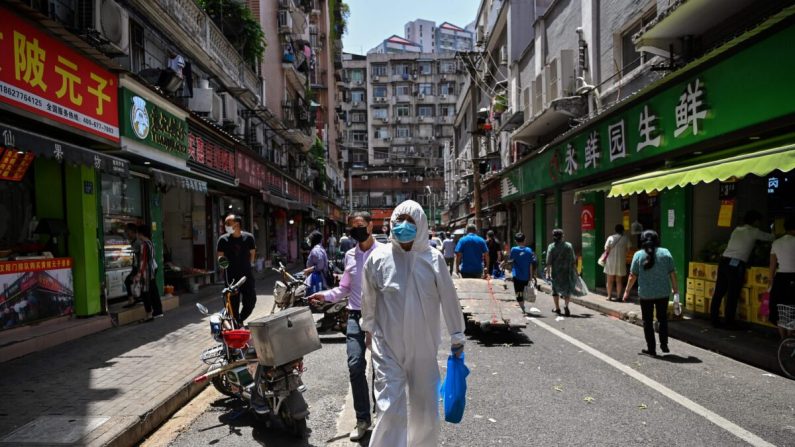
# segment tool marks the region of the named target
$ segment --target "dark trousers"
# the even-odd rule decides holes
[[[653,321],[655,311],[656,317],[659,323],[659,338],[660,344],[664,346],[668,344],[668,319],[667,315],[668,305],[668,297],[654,299],[640,299],[640,303],[643,323],[644,333],[648,351],[656,351],[656,346]]]
[[[449,268],[450,274],[452,275],[455,262],[455,258],[445,258],[445,261]]]
[[[479,272],[460,272],[462,278],[482,278],[483,274],[482,270]]]
[[[163,313],[162,308],[162,304],[156,280],[157,273],[155,273],[151,279],[148,290],[143,291],[141,296],[144,306],[146,312],[155,315],[159,315]]]
[[[356,415],[357,421],[371,422],[369,390],[366,375],[367,364],[365,354],[366,350],[365,341],[365,332],[361,330],[359,323],[359,319],[361,315],[359,311],[350,311],[347,327],[346,341],[347,347],[348,365],[354,408]]]
[[[131,272],[127,276],[124,281],[125,288],[127,295],[128,298],[133,297],[131,289],[133,281],[133,277],[138,273],[138,269],[137,268],[133,268]]]
[[[233,294],[231,297],[231,303],[235,318],[240,325],[252,314],[257,300],[255,289],[255,281],[252,275],[247,275],[247,280],[240,288],[238,294]],[[242,298],[242,310],[238,310],[240,309],[241,296]]]
[[[719,322],[719,315],[721,303],[724,295],[727,295],[725,310],[725,320],[728,325],[734,323],[737,310],[737,306],[744,282],[746,265],[743,261],[734,260],[736,265],[732,265],[732,258],[722,257],[719,263],[716,282],[713,296],[712,296],[710,312],[711,321],[715,324]]]

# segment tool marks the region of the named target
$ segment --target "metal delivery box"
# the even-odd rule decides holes
[[[248,322],[260,364],[270,366],[279,366],[300,358],[322,347],[311,311],[308,307],[292,307],[259,319]]]

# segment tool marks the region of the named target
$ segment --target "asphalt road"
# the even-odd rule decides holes
[[[657,359],[638,354],[644,346],[642,328],[594,313],[588,309],[572,305],[573,316],[559,321],[551,311],[551,298],[541,293],[535,306],[542,310],[540,317],[529,319],[527,328],[518,334],[492,335],[475,333],[469,336],[466,359],[471,371],[466,413],[460,425],[442,423],[441,446],[612,445],[664,445],[713,446],[766,445],[795,446],[795,382],[675,340],[670,341],[671,354]],[[150,445],[197,446],[205,445],[222,446],[252,445],[275,446],[352,446],[346,437],[355,422],[350,408],[344,345],[341,338],[325,339],[323,349],[307,356],[306,397],[312,412],[309,422],[312,433],[308,440],[295,440],[274,427],[270,429],[254,426],[245,414],[234,419],[239,406],[208,389],[175,418],[178,428],[166,426],[150,438]],[[439,366],[446,365],[446,346],[439,353]]]

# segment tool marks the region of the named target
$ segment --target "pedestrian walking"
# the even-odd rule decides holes
[[[526,246],[525,235],[521,232],[517,232],[514,237],[517,245],[511,248],[510,255],[510,259],[512,262],[512,276],[517,302],[524,313],[526,313],[524,292],[527,286],[535,280],[535,270],[536,258],[533,250]]]
[[[451,276],[453,272],[453,267],[455,263],[455,251],[456,243],[452,237],[452,233],[449,233],[443,236],[442,249],[445,261],[448,266]]]
[[[140,245],[140,263],[138,267],[138,279],[141,283],[141,295],[147,317],[146,322],[163,316],[162,304],[156,280],[158,267],[155,257],[155,250],[154,245],[150,238],[151,233],[147,225],[142,225],[138,227],[137,237]]]
[[[638,294],[640,302],[644,332],[647,348],[642,353],[653,356],[657,356],[653,322],[655,314],[659,325],[659,335],[660,347],[663,353],[668,353],[668,304],[671,293],[678,295],[678,287],[674,262],[671,254],[667,249],[660,247],[659,235],[653,230],[645,230],[641,235],[641,249],[633,255],[627,287],[624,293],[624,301],[629,300],[629,294],[636,281],[638,282]]]
[[[355,413],[357,420],[356,426],[350,434],[349,439],[355,442],[362,439],[371,425],[369,391],[366,374],[367,365],[365,355],[365,335],[360,325],[362,302],[362,277],[365,263],[371,254],[380,245],[372,236],[373,225],[370,213],[363,211],[353,213],[352,220],[351,237],[359,243],[344,254],[344,271],[339,286],[324,292],[318,292],[308,297],[309,301],[330,302],[337,302],[343,298],[348,297],[348,318],[346,335],[347,345],[347,360]]]
[[[366,343],[371,348],[375,379],[374,387],[379,418],[370,440],[370,447],[434,447],[438,445],[440,422],[438,410],[440,377],[437,360],[438,347],[441,342],[441,318],[443,314],[450,335],[451,351],[460,357],[464,347],[464,319],[452,279],[444,265],[443,254],[431,249],[427,241],[428,227],[427,218],[420,204],[407,200],[396,207],[391,218],[392,242],[376,249],[366,261],[363,280],[362,328],[366,331]]]
[[[744,281],[747,262],[757,240],[766,241],[772,241],[774,236],[759,229],[763,216],[757,211],[751,210],[744,215],[744,224],[736,228],[732,233],[727,246],[719,262],[716,281],[711,303],[710,314],[712,325],[717,328],[722,326],[719,315],[723,297],[727,295],[725,311],[725,326],[730,329],[736,329],[735,320],[737,306]]]
[[[489,254],[488,267],[487,271],[489,275],[495,275],[495,269],[498,269],[501,261],[502,263],[502,254],[499,240],[496,237],[494,231],[490,230],[487,233],[487,246]]]
[[[226,233],[219,238],[217,245],[217,256],[227,258],[229,265],[225,272],[226,278],[229,282],[236,281],[245,276],[246,280],[240,288],[238,294],[232,294],[231,301],[234,317],[240,326],[252,313],[256,303],[255,280],[253,274],[253,268],[256,257],[256,243],[253,234],[242,230],[242,217],[234,214],[228,214],[224,220]],[[242,297],[242,309],[240,307]]]
[[[350,237],[349,237],[347,233],[343,233],[339,241],[339,247],[340,251],[344,254],[356,245],[356,241]]]
[[[467,225],[467,235],[461,238],[455,248],[456,258],[456,268],[463,278],[485,278],[488,272],[483,269],[489,265],[489,250],[485,240],[477,234],[477,228],[474,224]]]
[[[768,319],[771,324],[777,325],[779,318],[778,304],[782,304],[795,306],[795,216],[789,216],[784,223],[785,235],[774,241],[771,248],[770,261],[770,271],[771,285],[769,290],[770,296],[770,311]],[[787,337],[787,332],[784,328],[778,327],[781,338]]]
[[[328,256],[322,245],[323,238],[321,232],[315,231],[309,235],[309,243],[312,248],[307,258],[306,267],[304,274],[306,278],[305,282],[309,288],[308,293],[313,294],[328,288],[329,284],[327,280],[328,266]]]
[[[576,269],[576,256],[573,248],[571,244],[564,240],[564,233],[562,229],[555,229],[553,232],[553,242],[548,246],[546,267],[548,276],[550,276],[552,281],[553,300],[555,307],[552,311],[560,316],[561,312],[559,302],[561,297],[564,301],[564,312],[566,316],[570,316],[569,303],[572,295],[577,294],[578,280]]]
[[[129,308],[134,307],[141,297],[134,297],[132,289],[132,285],[139,272],[140,260],[141,253],[140,242],[138,236],[138,226],[132,223],[128,223],[125,227],[125,235],[130,243],[133,260],[131,272],[126,276],[124,282],[127,295],[127,302],[122,308]]]
[[[604,249],[607,254],[604,266],[604,272],[607,278],[607,299],[613,302],[612,293],[614,286],[616,287],[616,301],[620,300],[623,295],[623,289],[624,277],[627,273],[626,264],[626,255],[629,248],[629,239],[625,234],[625,227],[621,224],[615,225],[615,233],[607,238]]]
[[[332,261],[336,261],[338,258],[338,243],[337,239],[332,232],[329,237],[327,242],[328,246],[328,255]]]

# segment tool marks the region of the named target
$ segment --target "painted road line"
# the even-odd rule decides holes
[[[754,446],[763,447],[772,447],[775,445],[768,442],[751,432],[730,421],[682,395],[628,366],[618,361],[596,349],[534,318],[529,320],[551,333],[599,359],[665,396],[671,400],[708,420],[733,435]]]

